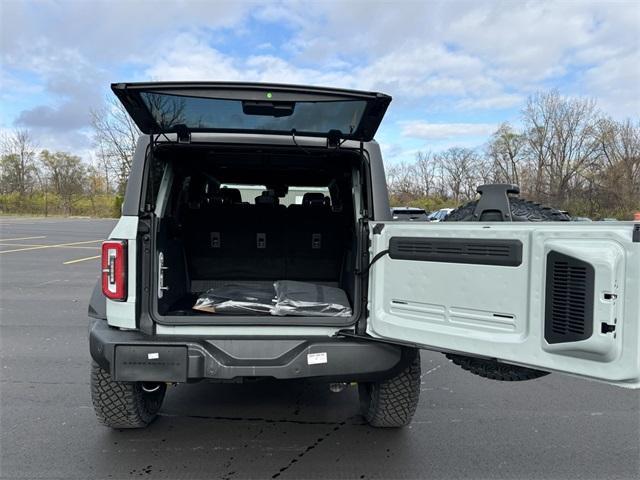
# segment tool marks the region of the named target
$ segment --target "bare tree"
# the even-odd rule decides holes
[[[84,194],[88,197],[91,204],[93,215],[97,216],[96,198],[101,195],[109,193],[108,186],[108,176],[106,176],[99,163],[96,165],[95,163],[87,166],[86,171],[86,179],[84,183]]]
[[[525,134],[527,151],[527,155],[530,162],[530,171],[528,176],[529,186],[529,190],[532,194],[534,199],[541,199],[546,191],[544,184],[544,176],[545,168],[550,162],[550,151],[548,148],[548,140],[552,133],[552,120],[551,116],[555,103],[545,95],[537,94],[528,98],[527,104],[523,112],[523,117],[525,125]]]
[[[186,103],[185,99],[181,97],[160,94],[146,93],[143,97],[147,103],[151,115],[159,126],[164,129],[169,129],[174,126],[180,124],[185,124],[186,120],[184,114]],[[197,123],[201,124],[201,118]]]
[[[441,160],[444,177],[443,182],[447,187],[455,204],[474,198],[477,185],[477,173],[476,169],[480,159],[479,155],[472,149],[456,147],[452,147],[437,156]]]
[[[420,196],[419,188],[416,181],[415,166],[404,162],[390,166],[387,170],[387,179],[390,193],[400,202],[404,204]]]
[[[0,142],[0,148],[2,152],[2,160],[0,165],[3,190],[15,192],[22,196],[31,191],[37,178],[37,169],[35,165],[36,147],[28,130],[17,130],[3,136]]]
[[[623,122],[616,122],[610,119],[602,119],[597,124],[598,164],[593,170],[600,181],[602,194],[606,194],[612,204],[612,206],[624,214],[630,214],[632,210],[640,210],[640,121],[634,125],[630,120]]]
[[[494,181],[502,183],[510,183],[519,185],[521,180],[521,171],[523,158],[522,151],[524,145],[525,139],[524,135],[518,133],[507,123],[503,123],[492,136],[487,148],[486,153],[491,166],[492,176]]]
[[[80,158],[64,152],[58,152],[52,153],[46,150],[43,150],[40,157],[53,189],[59,196],[62,201],[63,208],[66,214],[70,214],[75,198],[83,192],[83,188],[86,177],[86,169]]]
[[[91,119],[91,124],[94,130],[94,137],[100,161],[114,174],[117,179],[119,192],[123,193],[130,170],[133,156],[140,131],[120,102],[114,98],[108,98],[102,108],[90,111]]]
[[[416,155],[414,167],[415,179],[416,185],[419,190],[421,195],[429,197],[435,194],[439,183],[438,166],[438,161],[436,156],[431,152],[418,152]]]
[[[570,99],[561,97],[557,91],[546,93],[540,93],[530,97],[523,113],[523,118],[527,131],[527,144],[532,157],[532,164],[535,170],[534,194],[561,207],[568,198],[573,183],[594,159],[598,145],[595,138],[595,125],[598,117],[595,102],[589,99]]]

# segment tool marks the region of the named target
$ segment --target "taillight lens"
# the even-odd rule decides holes
[[[127,297],[127,254],[127,245],[125,240],[109,240],[102,243],[102,292],[107,298],[118,301],[125,301]]]

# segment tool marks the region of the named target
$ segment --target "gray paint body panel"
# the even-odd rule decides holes
[[[388,249],[392,238],[480,239],[519,242],[522,246],[522,264],[517,266],[456,263],[401,259],[384,256],[370,270],[368,333],[376,338],[413,343],[422,347],[469,354],[548,371],[558,371],[631,388],[640,388],[640,244],[632,241],[633,224],[629,222],[604,223],[538,222],[489,223],[469,222],[437,223],[389,222],[379,234],[371,236],[371,256]],[[551,252],[558,252],[592,265],[595,270],[594,309],[591,319],[593,335],[581,341],[550,344],[544,339],[545,309],[546,259]],[[601,322],[616,326],[615,332],[601,332]],[[608,300],[604,293],[612,294]]]

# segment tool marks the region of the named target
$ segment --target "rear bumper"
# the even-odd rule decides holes
[[[206,379],[229,380],[252,377],[271,377],[279,379],[310,378],[329,381],[375,381],[389,377],[404,368],[413,357],[414,350],[396,345],[342,338],[328,338],[322,337],[295,339],[278,338],[256,339],[206,339],[201,337],[149,336],[136,331],[125,331],[109,327],[105,321],[91,319],[89,336],[91,356],[101,367],[110,372],[114,379],[120,381],[137,381],[182,382]]]

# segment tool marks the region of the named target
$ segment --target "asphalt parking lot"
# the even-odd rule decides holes
[[[0,428],[0,478],[211,478],[216,479],[267,478],[444,478],[578,478],[582,479],[637,478],[640,474],[640,393],[557,375],[518,384],[497,383],[472,376],[450,364],[442,354],[423,352],[423,381],[421,401],[412,426],[402,430],[377,430],[366,426],[358,415],[357,388],[350,388],[332,394],[325,385],[300,382],[184,385],[170,388],[159,419],[146,430],[113,431],[99,425],[94,417],[89,392],[89,357],[87,341],[87,303],[98,273],[100,240],[105,238],[115,222],[111,220],[0,218]]]

